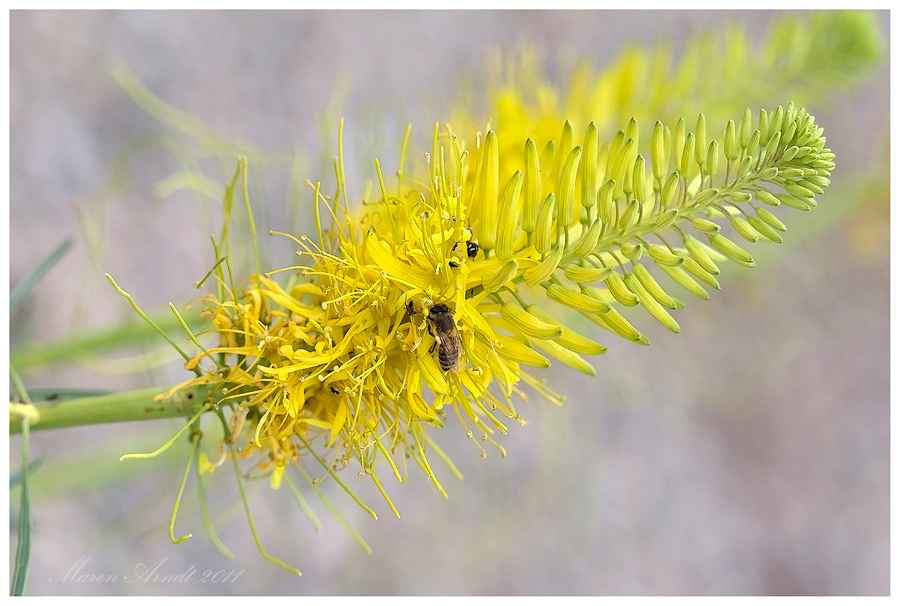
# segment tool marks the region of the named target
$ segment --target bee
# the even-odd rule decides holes
[[[427,322],[429,334],[435,338],[435,342],[428,352],[433,353],[436,346],[438,349],[438,361],[443,371],[457,371],[459,367],[460,353],[462,346],[460,336],[453,316],[453,312],[446,304],[436,304],[430,307],[427,318]]]

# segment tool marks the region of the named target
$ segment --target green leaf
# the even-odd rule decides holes
[[[18,306],[33,289],[40,280],[55,266],[74,244],[73,238],[69,238],[64,241],[52,252],[46,257],[22,280],[15,287],[10,294],[10,313],[12,314]]]
[[[10,595],[17,596],[22,596],[27,580],[28,569],[30,562],[32,529],[28,480],[29,472],[28,461],[29,429],[30,423],[27,418],[22,418],[22,459],[23,470],[21,474],[21,494],[18,527],[18,541]]]

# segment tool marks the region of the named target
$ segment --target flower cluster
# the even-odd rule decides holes
[[[442,491],[427,455],[445,456],[426,432],[456,415],[470,437],[494,443],[496,432],[505,433],[507,420],[522,421],[513,404],[524,383],[557,404],[563,399],[522,367],[547,368],[553,358],[591,375],[595,370],[583,356],[604,353],[606,347],[562,324],[560,310],[571,309],[604,329],[635,342],[649,343],[620,310],[639,306],[676,333],[680,328],[670,313],[684,305],[658,281],[664,276],[698,297],[709,298],[703,285],[718,289],[719,264],[726,260],[753,267],[752,256],[721,230],[723,225],[743,240],[780,242],[785,226],[768,208],[782,205],[808,211],[828,183],[833,157],[812,115],[791,105],[753,114],[749,109],[710,137],[702,114],[690,130],[683,119],[671,128],[657,121],[645,145],[635,119],[605,143],[593,122],[577,137],[571,122],[562,123],[558,139],[501,141],[496,133],[476,134],[473,150],[449,128],[436,127],[424,174],[401,178],[394,193],[389,193],[379,168],[380,199],[351,208],[343,175],[343,157],[337,159],[338,194],[331,200],[314,189],[318,236],[295,238],[302,264],[280,270],[291,277],[280,284],[273,273],[252,276],[247,286],[236,288],[219,265],[219,295],[208,297],[208,313],[220,344],[199,354],[188,366],[211,360],[213,367],[181,386],[213,383],[231,411],[231,441],[277,484],[286,468],[311,454],[331,472],[356,462],[386,496],[377,472],[387,469],[402,481],[407,477],[406,459],[413,458]]]

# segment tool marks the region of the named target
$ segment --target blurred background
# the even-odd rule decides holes
[[[168,542],[167,527],[188,449],[181,442],[161,460],[118,462],[121,453],[155,450],[181,426],[176,420],[36,432],[30,453],[44,461],[33,477],[34,546],[27,593],[47,595],[153,594],[886,594],[889,590],[889,315],[888,56],[862,86],[808,109],[816,117],[837,157],[832,186],[812,213],[782,215],[789,229],[781,247],[750,246],[759,263],[755,270],[728,265],[708,302],[693,298],[675,315],[683,331],[676,336],[645,315],[638,325],[653,343],[645,348],[608,335],[597,335],[611,350],[594,362],[599,376],[591,379],[557,364],[544,376],[568,399],[561,409],[535,398],[517,407],[530,422],[503,437],[507,459],[490,450],[486,460],[453,422],[433,436],[466,476],[461,483],[444,467],[435,470],[451,497],[446,501],[423,474],[411,470],[409,483],[384,482],[402,517],[396,520],[370,483],[345,472],[346,480],[381,517],[375,522],[329,481],[322,488],[375,551],[369,556],[307,490],[324,527],[316,534],[286,489],[273,493],[266,481],[250,482],[251,506],[266,550],[304,571],[299,580],[259,557],[228,469],[205,480],[213,520],[236,560],[221,557],[204,533],[191,480],[175,532],[195,536],[177,547]],[[164,179],[175,171],[159,122],[124,93],[108,67],[120,61],[156,96],[249,153],[264,149],[267,163],[250,176],[258,229],[309,232],[311,190],[296,187],[308,178],[332,191],[338,117],[344,117],[350,192],[363,192],[377,155],[391,167],[407,121],[425,142],[466,78],[477,80],[487,50],[532,45],[544,51],[551,74],[556,56],[583,54],[599,69],[629,44],[653,45],[736,22],[761,35],[777,12],[392,12],[12,12],[10,19],[10,278],[14,285],[67,236],[76,244],[11,318],[11,347],[97,330],[134,315],[102,276],[107,271],[148,311],[188,302],[202,294],[193,287],[214,262],[208,236],[221,230],[221,207],[183,191],[169,193]],[[150,372],[130,373],[135,356],[166,351],[158,344],[115,358],[85,357],[78,365],[33,371],[25,377],[28,387],[129,389],[177,383],[188,376],[176,360]],[[82,561],[80,572],[134,578],[137,567],[159,564],[158,573],[244,571],[232,582],[82,584],[63,581],[67,571]],[[275,267],[291,264],[292,247],[260,237]],[[229,178],[236,163],[205,157],[197,162]],[[14,558],[18,491],[11,492],[10,559]],[[20,469],[21,442],[10,439],[11,472]],[[886,39],[889,14],[877,14]]]

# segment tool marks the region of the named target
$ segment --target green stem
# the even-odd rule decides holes
[[[178,417],[191,417],[199,411],[213,390],[212,386],[202,385],[183,389],[166,399],[155,400],[156,396],[164,392],[168,389],[158,387],[91,397],[55,401],[35,407],[40,415],[39,419],[31,422],[31,429],[36,430],[71,427],[104,423],[147,420]],[[10,434],[22,433],[22,423],[18,416],[10,415]]]

